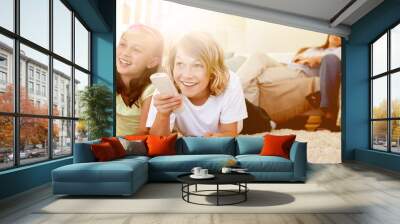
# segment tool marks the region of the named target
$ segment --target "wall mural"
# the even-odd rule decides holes
[[[176,132],[184,136],[198,136],[213,137],[234,135],[295,134],[297,140],[308,142],[309,153],[308,160],[312,163],[341,163],[341,116],[340,88],[341,84],[341,41],[340,37],[265,22],[247,18],[191,7],[161,0],[143,1],[117,1],[117,47],[116,51],[117,85],[116,107],[117,117],[117,135],[147,134],[165,135]]]

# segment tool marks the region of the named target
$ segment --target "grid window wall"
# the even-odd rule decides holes
[[[64,0],[0,0],[0,128],[0,170],[11,169],[21,166],[64,157],[72,155],[74,142],[87,140],[86,127],[83,122],[77,129],[79,114],[78,108],[80,92],[91,83],[90,58],[90,31],[80,18]]]
[[[400,66],[400,24],[397,24],[388,30],[371,43],[370,46],[371,73],[370,78],[371,111],[370,115],[371,133],[371,149],[393,153],[400,153]]]

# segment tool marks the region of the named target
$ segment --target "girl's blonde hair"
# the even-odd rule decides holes
[[[196,58],[197,58],[205,65],[207,74],[209,75],[210,81],[208,86],[211,94],[217,96],[224,92],[225,88],[227,87],[229,76],[228,70],[224,62],[224,55],[223,51],[216,42],[211,36],[205,33],[201,32],[192,32],[185,35],[171,48],[169,53],[167,69],[171,76],[173,77],[173,73],[177,48],[180,47],[187,53]]]

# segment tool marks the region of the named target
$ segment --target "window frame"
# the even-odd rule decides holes
[[[391,82],[392,76],[399,72],[400,72],[400,67],[395,68],[391,69],[391,50],[392,52],[391,43],[391,32],[395,27],[400,26],[400,21],[397,21],[380,34],[368,44],[369,50],[369,114],[369,150],[384,152],[398,155],[400,152],[396,152],[392,151],[392,121],[400,121],[400,117],[392,117],[392,104],[391,93],[392,89]],[[387,95],[387,103],[386,107],[387,113],[385,118],[373,118],[373,82],[374,80],[382,77],[386,77]],[[387,64],[386,71],[382,73],[374,75],[373,72],[373,44],[386,34],[387,36]],[[386,151],[381,150],[374,148],[373,123],[373,122],[377,121],[387,121],[386,128],[386,136],[387,134],[386,143]]]
[[[72,95],[71,104],[74,105],[75,101],[75,90],[74,86],[75,78],[75,68],[87,75],[89,81],[88,86],[92,86],[91,50],[92,48],[91,43],[92,31],[80,16],[72,8],[65,0],[59,0],[71,13],[70,24],[71,22],[71,59],[68,59],[54,52],[53,40],[53,9],[53,0],[48,0],[49,8],[49,45],[48,49],[20,35],[20,0],[14,0],[13,3],[14,16],[13,21],[14,30],[12,31],[0,26],[0,35],[12,39],[13,45],[12,59],[13,63],[11,69],[14,81],[14,87],[13,112],[4,112],[0,111],[0,116],[9,117],[13,118],[13,166],[0,168],[0,172],[25,166],[41,163],[52,160],[56,160],[72,156],[74,152],[75,134],[75,124],[80,118],[75,116],[75,108],[72,107],[70,116],[53,115],[53,77],[54,73],[53,64],[53,58],[71,67],[71,90]],[[46,115],[21,113],[20,108],[20,87],[21,83],[20,76],[20,45],[22,44],[48,56],[48,70],[47,83],[45,89],[45,94],[48,98],[48,111]],[[34,162],[21,164],[20,153],[20,118],[43,118],[47,119],[48,125],[47,147],[48,155],[38,162]],[[71,121],[71,153],[67,155],[57,156],[53,155],[54,150],[53,141],[53,122],[59,120]],[[88,70],[75,63],[75,18],[81,23],[88,32]],[[30,66],[27,62],[27,67],[26,82],[33,81],[34,85],[38,83],[42,84],[41,76],[42,72],[40,72],[38,82],[36,82],[36,69],[33,70],[33,80],[30,79],[30,75],[28,71]],[[37,96],[43,96],[41,94]]]

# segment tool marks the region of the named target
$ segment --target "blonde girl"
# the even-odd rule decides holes
[[[130,27],[121,37],[116,50],[116,64],[117,72],[116,81],[117,85],[116,106],[116,132],[117,136],[121,136],[135,134],[145,134],[149,132],[145,126],[152,95],[155,90],[149,79],[150,75],[157,72],[161,63],[163,47],[163,40],[161,34],[156,30],[144,25],[137,24]]]

